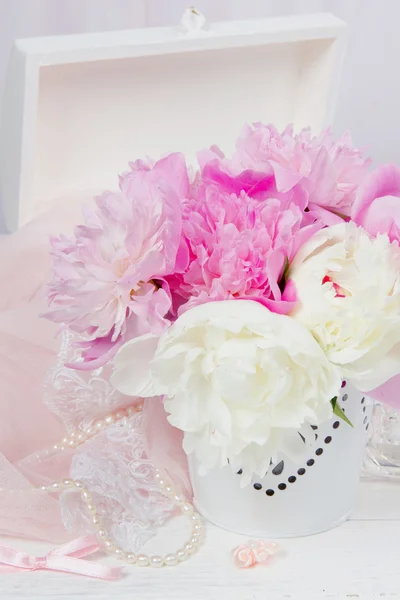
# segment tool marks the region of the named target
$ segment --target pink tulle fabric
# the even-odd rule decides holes
[[[0,237],[0,448],[0,487],[7,491],[0,491],[0,534],[16,536],[62,543],[76,535],[76,530],[67,531],[62,520],[58,496],[31,490],[32,485],[42,485],[68,476],[74,452],[70,451],[40,462],[36,458],[37,454],[50,447],[66,435],[64,424],[43,404],[43,384],[56,359],[60,342],[58,334],[59,326],[40,317],[46,308],[45,287],[50,278],[51,264],[49,249],[49,235],[57,233],[69,235],[81,217],[82,202],[86,202],[97,192],[89,192],[64,200],[60,199],[45,213],[14,234]],[[190,486],[178,438],[178,432],[169,426],[161,405],[151,409],[154,413],[149,434],[149,458],[154,454],[154,462],[169,473],[176,484],[188,493]],[[162,452],[157,441],[163,438]],[[10,490],[27,490],[15,494]]]
[[[45,447],[53,444],[64,435],[63,426],[42,403],[42,387],[45,374],[55,360],[58,342],[56,336],[58,327],[38,317],[45,306],[43,286],[50,273],[50,259],[48,249],[48,235],[55,228],[69,228],[79,213],[69,205],[60,203],[57,209],[50,211],[12,235],[5,235],[0,238],[0,380],[1,384],[0,409],[0,488],[13,489],[27,489],[26,493],[0,492],[0,532],[7,534],[63,542],[69,537],[61,522],[58,499],[47,494],[29,491],[32,485],[40,481],[46,483],[46,478],[38,475],[32,456]]]

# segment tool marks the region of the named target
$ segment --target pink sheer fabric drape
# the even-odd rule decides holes
[[[70,233],[76,223],[80,223],[82,203],[89,201],[95,193],[89,192],[64,200],[60,199],[45,213],[14,234],[0,237],[0,500],[0,533],[61,543],[79,533],[77,528],[68,530],[64,527],[58,496],[32,490],[32,485],[43,485],[70,475],[71,459],[76,453],[85,452],[85,445],[76,451],[69,451],[38,461],[36,455],[51,447],[67,434],[64,425],[43,402],[45,380],[56,361],[60,343],[57,326],[40,317],[46,307],[45,286],[50,274],[51,264],[48,239],[51,234]],[[145,406],[145,413],[147,454],[152,463],[167,472],[173,482],[188,497],[192,497],[186,462],[182,449],[180,432],[169,425],[161,401],[156,399]],[[75,406],[73,398],[70,406]],[[10,490],[27,490],[17,492]]]
[[[44,377],[55,359],[58,347],[57,327],[38,316],[45,308],[44,284],[48,279],[51,267],[48,236],[56,231],[69,232],[79,217],[81,197],[75,201],[57,202],[56,206],[12,235],[5,235],[0,238],[0,469],[0,488],[7,488],[0,495],[0,533],[60,542],[70,538],[63,526],[57,497],[43,493],[29,491],[33,484],[46,483],[52,475],[63,476],[63,472],[59,465],[54,473],[45,474],[38,472],[34,453],[52,445],[65,435],[63,425],[42,403]],[[25,493],[8,491],[26,489]],[[68,461],[62,468],[68,472]]]

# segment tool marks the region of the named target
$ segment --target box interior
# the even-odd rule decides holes
[[[280,128],[292,122],[297,128],[308,125],[316,132],[328,123],[335,38],[244,47],[207,50],[53,65],[40,67],[35,140],[31,150],[30,179],[23,188],[30,197],[24,199],[30,206],[30,214],[39,212],[52,198],[85,189],[111,189],[117,187],[117,175],[127,169],[129,161],[149,155],[155,158],[171,151],[183,151],[193,162],[197,150],[215,143],[228,153],[233,149],[234,141],[244,124],[257,121],[272,122]]]

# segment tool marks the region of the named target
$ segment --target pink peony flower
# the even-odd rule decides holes
[[[304,196],[295,197],[292,192],[281,198],[252,199],[242,191],[239,195],[222,192],[217,184],[200,184],[192,198],[184,201],[182,206],[183,230],[190,252],[190,263],[185,273],[168,279],[180,312],[199,304],[210,301],[244,298],[257,300],[275,312],[287,313],[293,306],[294,298],[291,288],[281,291],[280,283],[286,265],[294,256],[301,245],[321,227],[320,223],[308,224],[308,214],[304,212]]]
[[[181,154],[173,154],[155,164],[154,167],[134,165],[131,171],[120,178],[120,193],[108,192],[96,199],[97,211],[86,216],[86,224],[76,228],[75,237],[71,239],[63,236],[51,239],[54,271],[49,293],[51,310],[46,316],[54,321],[66,324],[72,330],[89,338],[81,343],[83,361],[74,368],[93,369],[107,362],[126,339],[149,332],[159,333],[169,324],[166,316],[171,306],[170,290],[164,276],[187,269],[188,259],[187,245],[181,243],[181,211],[180,196],[187,193],[189,186],[184,159]]]
[[[352,210],[351,217],[357,224],[362,226],[367,232],[374,236],[380,233],[387,233],[391,242],[394,240],[400,241],[400,169],[391,164],[381,166],[369,175],[365,182],[359,189]]]
[[[199,154],[199,162],[207,177],[219,182],[228,176],[236,182],[244,171],[253,173],[255,192],[259,192],[261,186],[276,186],[276,192],[284,193],[300,185],[307,195],[307,208],[326,225],[331,225],[350,215],[352,205],[358,187],[365,177],[370,160],[363,159],[360,150],[352,147],[351,138],[347,133],[335,142],[330,131],[325,131],[313,138],[309,129],[304,129],[295,135],[292,127],[288,127],[280,134],[274,126],[257,123],[252,127],[246,126],[237,142],[236,151],[231,160],[226,159],[221,151],[216,146]],[[238,189],[231,189],[237,193]]]

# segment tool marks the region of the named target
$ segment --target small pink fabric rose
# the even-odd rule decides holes
[[[380,233],[387,233],[391,242],[394,240],[400,241],[400,169],[393,165],[389,164],[381,166],[371,173],[362,186],[358,190],[352,210],[351,218],[359,225],[363,227],[367,232],[374,236]]]
[[[250,568],[256,566],[256,564],[267,564],[271,559],[275,555],[279,552],[279,546],[273,542],[268,542],[261,540],[250,540],[245,544],[240,545],[234,549],[233,553],[235,565],[240,568]]]

